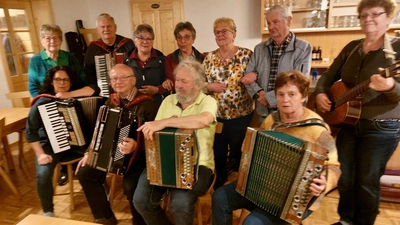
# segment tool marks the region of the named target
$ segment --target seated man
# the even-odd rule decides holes
[[[150,185],[147,179],[146,169],[139,178],[139,183],[134,196],[134,205],[143,217],[147,224],[155,225],[172,224],[159,204],[168,190],[170,197],[170,201],[169,208],[174,218],[176,225],[185,225],[193,223],[195,206],[198,197],[205,194],[210,186],[214,168],[213,144],[216,122],[217,105],[216,100],[202,92],[205,82],[204,69],[202,65],[196,61],[190,61],[184,60],[178,64],[174,72],[175,78],[175,86],[176,94],[170,95],[164,99],[157,114],[155,121],[146,123],[137,130],[142,131],[146,139],[152,140],[154,132],[161,130],[168,127],[179,128],[196,129],[196,136],[198,144],[199,155],[197,169],[198,167],[198,178],[195,183],[192,190],[187,190]]]
[[[264,120],[260,127],[265,130],[275,130],[280,131],[309,142],[315,143],[323,135],[328,139],[324,141],[324,146],[328,151],[336,150],[334,139],[329,134],[329,126],[324,124],[324,127],[319,125],[293,126],[288,127],[285,125],[313,118],[323,119],[319,115],[302,106],[307,97],[309,84],[308,78],[298,71],[293,70],[286,72],[282,72],[277,78],[275,82],[275,92],[278,111],[271,114]],[[232,224],[232,211],[241,208],[245,208],[252,212],[244,219],[243,224],[258,224],[262,225],[283,224],[289,224],[289,223],[265,211],[238,193],[235,189],[237,180],[227,185],[221,187],[215,191],[212,197],[212,206],[213,224]],[[319,178],[315,178],[310,186],[311,193],[315,196],[319,196],[325,188],[326,184],[326,179],[324,171]],[[305,213],[304,218],[310,213]]]
[[[149,120],[153,120],[157,111],[157,107],[154,101],[150,100],[146,100],[133,104],[137,97],[145,95],[139,92],[135,86],[136,80],[132,70],[129,66],[122,64],[117,64],[109,71],[110,82],[114,92],[105,104],[112,108],[120,107],[139,117],[143,117]],[[77,165],[76,173],[81,184],[95,220],[94,222],[104,224],[118,224],[115,216],[111,209],[106,193],[103,186],[107,173],[85,165],[88,163],[88,155],[87,153]],[[145,167],[145,155],[143,150],[143,146],[137,146],[137,142],[132,138],[137,132],[130,132],[128,137],[123,140],[118,146],[122,154],[132,154],[133,150],[140,151],[136,156],[131,166],[125,174],[123,178],[123,185],[124,193],[129,201],[132,215],[133,224],[138,225],[145,224],[141,216],[135,209],[132,202],[134,192],[136,188],[139,177]],[[133,121],[136,117],[132,116]]]

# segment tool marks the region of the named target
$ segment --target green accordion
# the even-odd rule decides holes
[[[153,140],[145,140],[146,159],[147,177],[151,185],[153,185],[186,189],[192,189],[195,182],[194,170],[195,162],[197,155],[197,147],[195,135],[195,131],[190,129],[166,128],[162,130],[154,133]]]
[[[308,186],[312,183],[314,178],[319,177],[327,156],[327,150],[313,143],[305,141],[282,132],[261,130],[253,128],[247,128],[247,132],[242,147],[242,155],[236,188],[239,193],[269,213],[282,219],[292,224],[300,224],[304,214],[308,208],[312,195]]]

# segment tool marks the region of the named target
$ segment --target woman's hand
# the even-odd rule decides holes
[[[51,163],[52,163],[52,156],[44,153],[37,155],[37,160],[39,165],[45,165]]]
[[[166,79],[162,84],[162,87],[168,90],[168,91],[172,91],[173,90],[173,86],[174,86],[172,81],[170,79]]]
[[[309,188],[311,192],[313,195],[318,197],[324,190],[326,186],[326,177],[323,175],[322,175],[318,178],[313,179],[313,183],[311,184]]]
[[[80,161],[79,161],[76,167],[75,171],[75,175],[77,175],[81,167],[85,167],[88,159],[89,157],[89,156],[86,152],[84,156]]]
[[[208,91],[213,92],[220,93],[224,91],[226,87],[227,86],[223,83],[217,82],[212,82],[214,83],[209,83],[207,86]]]
[[[118,144],[119,150],[122,154],[129,154],[133,152],[136,149],[137,143],[134,139],[126,137],[125,137],[122,142]]]
[[[257,74],[255,72],[251,72],[249,73],[248,73],[244,76],[241,78],[241,82],[246,85],[248,85],[254,83],[257,79]]]
[[[158,87],[150,85],[145,85],[140,89],[138,90],[144,94],[150,95],[150,96],[154,95],[158,93]]]
[[[325,93],[321,93],[316,96],[316,101],[317,109],[322,112],[327,112],[331,110],[331,107],[332,103],[329,99],[327,95]]]
[[[61,99],[67,99],[75,97],[69,92],[59,92],[57,93],[56,93],[55,97]]]

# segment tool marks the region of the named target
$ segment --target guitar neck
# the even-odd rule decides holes
[[[335,107],[337,107],[355,98],[356,97],[369,89],[370,78],[367,79],[353,88],[350,89],[346,92],[341,95],[337,96],[334,101],[335,101]]]

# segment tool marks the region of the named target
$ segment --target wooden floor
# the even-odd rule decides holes
[[[18,200],[12,193],[2,178],[0,178],[0,225],[13,225],[17,223],[29,214],[42,214],[40,203],[35,187],[35,177],[34,154],[25,143],[25,163],[21,166],[18,165],[18,159],[16,146],[12,146],[14,161],[16,163],[16,169],[8,173],[22,196],[22,200]],[[85,197],[78,181],[74,179],[76,209],[71,213],[69,209],[68,185],[62,186],[58,186],[56,190],[56,196],[54,197],[55,213],[57,217],[82,221],[93,222],[93,218]],[[303,222],[304,225],[320,225],[331,224],[338,221],[339,218],[336,212],[339,197],[337,191],[333,191],[323,200],[321,208],[313,213],[310,217]],[[375,225],[400,225],[400,204],[388,203],[382,202],[380,206],[380,213],[376,221]],[[122,188],[119,187],[112,207],[120,225],[126,225],[131,224],[131,216],[128,203],[123,195]],[[203,220],[206,224],[211,224],[211,217],[210,202],[202,204]],[[239,220],[240,210],[234,213],[234,224],[238,224]],[[230,180],[235,179],[235,174],[231,174]],[[116,185],[121,186],[121,178]]]

